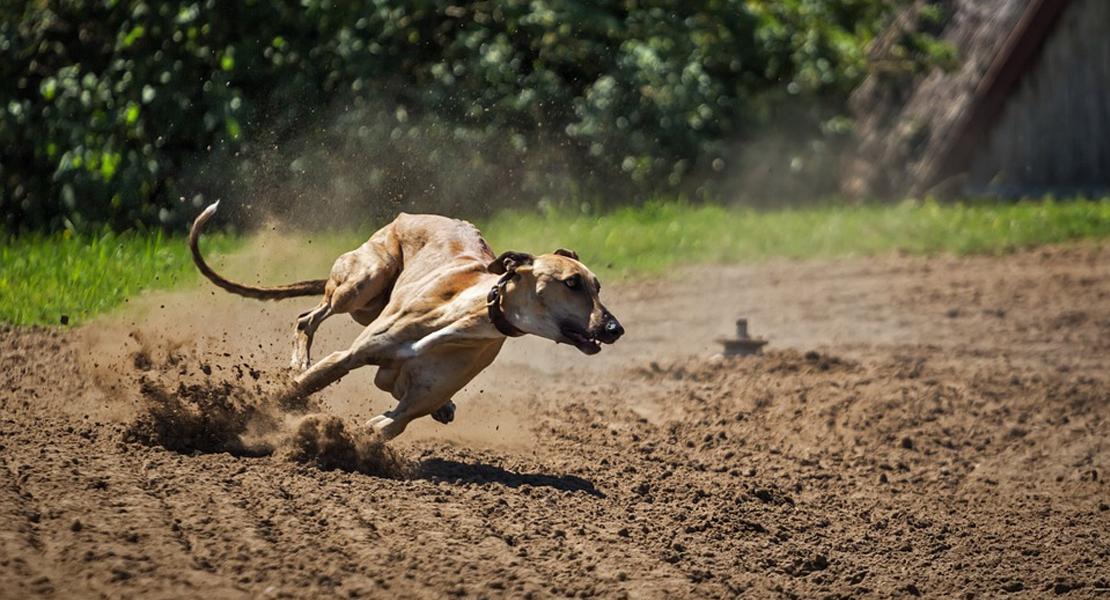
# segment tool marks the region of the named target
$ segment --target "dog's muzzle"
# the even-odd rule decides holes
[[[623,335],[625,331],[623,327],[615,317],[611,313],[605,312],[603,315],[603,321],[601,329],[597,336],[598,341],[608,344],[612,344]]]
[[[624,329],[616,319],[607,311],[602,314],[600,322],[594,325],[588,330],[584,330],[572,325],[562,326],[561,331],[564,341],[569,341],[585,354],[591,355],[601,352],[601,344],[612,344],[624,333]]]

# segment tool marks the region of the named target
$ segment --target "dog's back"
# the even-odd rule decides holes
[[[460,277],[467,279],[488,273],[487,267],[495,258],[493,252],[476,227],[469,222],[436,215],[413,214],[401,213],[391,224],[381,231],[386,231],[396,245],[401,264],[394,282],[395,290],[404,290],[411,295],[419,288],[421,296],[435,292],[427,286],[440,287],[445,285],[457,290]]]
[[[390,226],[399,243],[404,270],[411,266],[421,267],[423,271],[433,271],[444,265],[444,261],[452,262],[474,262],[484,267],[490,263],[495,257],[491,249],[477,228],[469,222],[437,215],[400,213]]]
[[[321,323],[332,315],[347,314],[360,324],[368,326],[384,314],[392,316],[422,314],[439,310],[490,273],[488,267],[496,258],[476,227],[467,222],[437,215],[399,214],[394,220],[377,231],[359,247],[338,257],[332,266],[329,278],[275,286],[255,286],[229,280],[210,268],[201,255],[198,244],[201,230],[218,208],[214,203],[198,216],[190,233],[189,244],[198,269],[218,286],[237,295],[266,300],[275,300],[299,296],[323,294],[318,306],[298,316],[291,366],[301,370],[308,368],[313,335]]]

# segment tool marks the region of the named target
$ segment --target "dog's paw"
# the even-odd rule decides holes
[[[407,422],[405,421],[397,421],[387,413],[372,418],[366,422],[366,426],[372,429],[375,434],[384,442],[388,442],[404,432]]]
[[[393,422],[392,418],[383,414],[374,417],[366,421],[365,426],[376,430],[380,430],[383,427]]]
[[[452,422],[455,416],[456,406],[453,401],[450,399],[430,415],[434,420],[444,424],[448,424]]]
[[[298,354],[294,353],[290,362],[290,369],[295,372],[302,372],[308,369],[310,365],[307,356],[299,356]]]
[[[394,421],[392,417],[383,414],[370,419],[364,424],[369,428],[384,441],[388,441],[397,435],[392,432]]]

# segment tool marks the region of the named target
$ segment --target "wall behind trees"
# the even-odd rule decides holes
[[[328,224],[359,218],[379,219],[398,210],[436,210],[473,216],[499,207],[571,202],[626,203],[664,193],[712,196],[734,165],[737,144],[758,135],[784,106],[807,136],[834,138],[845,130],[843,100],[869,69],[866,45],[900,5],[896,0],[687,0],[483,0],[351,0],[346,2],[234,0],[20,0],[0,3],[0,206],[7,231],[142,227],[183,228],[202,202],[234,196],[244,205]],[[919,44],[908,34],[898,49],[926,60]]]

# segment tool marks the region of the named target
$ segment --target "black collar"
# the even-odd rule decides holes
[[[517,277],[517,274],[513,271],[509,271],[504,274],[490,290],[487,296],[487,307],[489,319],[499,332],[508,337],[519,337],[525,335],[526,333],[509,322],[502,311],[501,304],[501,298],[504,292],[504,289],[508,282]]]

